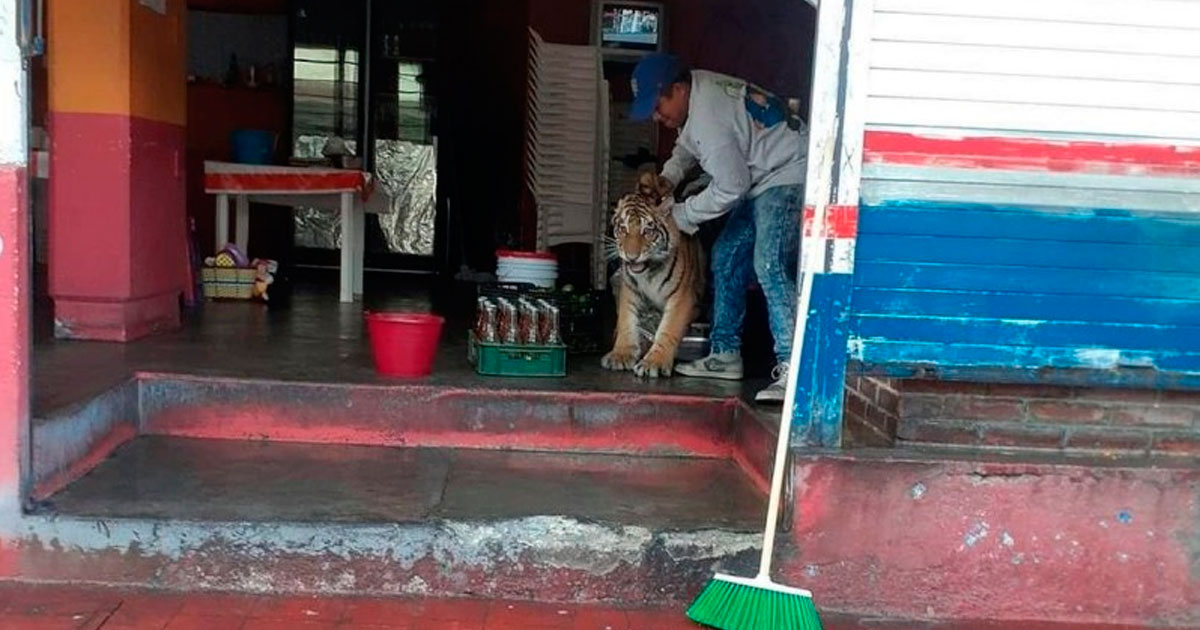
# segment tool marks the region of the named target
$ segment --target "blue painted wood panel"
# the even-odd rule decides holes
[[[943,202],[890,202],[879,206],[865,206],[861,209],[859,228],[862,235],[900,234],[975,237],[980,238],[1018,238],[1059,242],[1155,243],[1193,246],[1200,245],[1200,220],[1184,215],[1152,215],[1121,210],[1054,208],[1033,208],[954,204]]]
[[[1110,268],[1119,261],[1123,270],[1190,274],[1200,268],[1200,245],[1191,246],[1162,243],[1121,243],[1074,241],[1057,242],[1040,239],[988,238],[986,247],[980,247],[980,237],[892,235],[887,238],[869,239],[859,245],[858,254],[860,258],[880,262],[896,261],[938,263],[953,261],[963,264],[1009,267],[1037,267],[1092,270]]]
[[[840,446],[843,434],[842,419],[849,328],[847,324],[852,290],[852,278],[847,274],[816,274],[813,279],[812,296],[808,313],[797,385],[796,403],[792,435],[794,444],[831,447]]]
[[[1192,369],[1200,362],[1200,353],[1169,353],[1131,350],[1066,348],[1044,346],[1036,347],[1015,345],[959,344],[903,341],[855,340],[851,344],[850,358],[870,365],[895,363],[908,366],[947,367],[1008,367],[1029,370],[1044,368],[1085,368],[1101,370],[1154,368],[1169,371],[1200,375],[1200,371]]]
[[[1198,307],[1196,301],[1185,299],[1150,298],[1096,295],[1083,299],[1076,295],[1005,292],[899,289],[881,289],[860,287],[855,291],[853,304],[856,312],[905,316],[916,313],[937,317],[965,317],[1019,319],[1043,319],[1056,321],[1136,323],[1155,322],[1162,324],[1187,326],[1196,325]]]
[[[950,343],[985,344],[1000,341],[1011,345],[1033,346],[1125,348],[1133,350],[1200,351],[1200,327],[1150,324],[1129,324],[1094,322],[1069,322],[1040,320],[988,319],[965,317],[949,318],[918,315],[908,316],[855,314],[851,319],[851,328],[863,339],[898,339]]]
[[[1200,217],[1133,213],[1119,210],[1003,207],[961,204],[904,202],[861,208],[850,326],[852,357],[869,366],[923,365],[957,370],[962,368],[1036,370],[1041,368],[1146,369],[1181,374],[1200,374]]]
[[[1118,269],[1051,269],[1032,267],[903,262],[876,262],[858,259],[855,268],[856,286],[879,288],[903,288],[933,290],[946,289],[965,291],[994,291],[1044,293],[1082,296],[1099,295],[1156,298],[1188,299],[1200,294],[1200,275],[1143,272]],[[987,242],[981,238],[979,247],[987,247]]]

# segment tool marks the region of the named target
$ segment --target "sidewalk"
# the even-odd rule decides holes
[[[701,627],[689,622],[679,609],[627,609],[587,605],[558,605],[473,599],[352,598],[296,596],[257,596],[202,593],[173,593],[76,587],[0,584],[0,630],[592,630],[695,630]],[[1103,628],[1031,623],[966,622],[962,623],[896,622],[827,616],[823,621],[824,630],[1082,630],[1136,630],[1114,626]]]
[[[622,630],[643,629],[670,630],[694,628],[679,610],[629,610],[590,606],[561,606],[531,603],[479,600],[324,598],[302,596],[276,597],[195,593],[173,593],[9,584],[0,586],[0,627],[4,630],[459,630]]]

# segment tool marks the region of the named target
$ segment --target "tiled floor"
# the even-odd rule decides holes
[[[127,344],[39,339],[34,347],[32,404],[35,418],[94,396],[128,379],[135,371],[292,381],[388,384],[398,382],[379,376],[374,370],[363,318],[364,309],[449,312],[454,308],[422,295],[379,291],[370,294],[364,303],[340,304],[333,295],[299,290],[286,307],[271,309],[256,303],[224,302],[206,303],[201,310],[188,313],[183,328]],[[415,382],[428,385],[549,391],[588,391],[672,394],[730,398],[764,385],[762,379],[736,382],[678,377],[653,380],[641,380],[629,372],[612,372],[601,368],[598,355],[571,355],[566,378],[502,378],[477,376],[467,361],[465,318],[450,316],[444,328],[432,376]],[[777,414],[778,406],[763,408]]]
[[[695,630],[701,627],[687,620],[679,607],[652,609],[626,609],[592,605],[562,605],[470,599],[339,598],[299,596],[281,597],[195,593],[183,594],[73,587],[0,584],[0,629],[7,630]],[[1030,622],[908,622],[826,615],[822,618],[824,630],[1137,630],[1128,626],[1071,625]]]

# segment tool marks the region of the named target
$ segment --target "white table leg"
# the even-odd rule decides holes
[[[355,246],[354,295],[361,297],[364,293],[363,288],[365,251],[365,208],[355,203]]]
[[[356,258],[356,233],[352,193],[342,193],[340,210],[341,214],[340,283],[340,302],[349,303],[353,302],[354,276],[354,262]]]
[[[228,195],[224,193],[217,193],[216,198],[215,246],[212,253],[220,252],[229,241],[229,202]]]
[[[249,207],[249,200],[247,195],[237,195],[236,200],[236,222],[235,243],[244,255],[248,255]]]

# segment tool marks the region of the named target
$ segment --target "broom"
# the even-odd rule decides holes
[[[816,237],[803,247],[800,268],[801,283],[797,312],[800,316],[795,327],[790,359],[790,367],[779,429],[759,573],[752,579],[717,573],[687,611],[687,616],[695,622],[721,630],[821,630],[821,624],[809,591],[789,587],[772,582],[770,576],[789,442],[812,290],[813,276],[807,269],[808,252],[822,239]],[[823,212],[817,212],[814,218],[813,234],[823,234]]]

